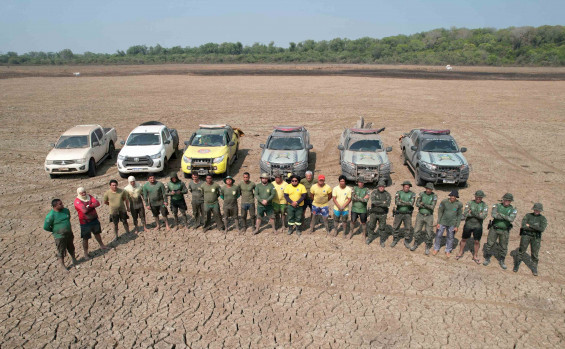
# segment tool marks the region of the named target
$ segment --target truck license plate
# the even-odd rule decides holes
[[[206,170],[199,170],[198,173],[200,175],[207,175],[208,173],[208,171]]]
[[[447,184],[453,184],[457,181],[453,180],[444,180],[443,182]]]
[[[65,167],[61,167],[60,169],[59,167],[59,171],[69,171],[69,168]]]
[[[140,171],[143,169],[141,168],[133,168],[131,170],[136,171]]]

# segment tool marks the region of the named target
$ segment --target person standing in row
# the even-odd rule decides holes
[[[252,224],[251,222],[252,227],[256,220],[256,208],[254,195],[255,183],[250,180],[250,175],[247,171],[243,175],[243,181],[240,185],[241,195],[241,213],[243,224],[243,232],[247,231],[247,217],[249,213]]]
[[[417,198],[415,205],[419,210],[416,219],[414,233],[418,234],[423,231],[426,237],[426,245],[425,254],[429,255],[434,239],[433,222],[433,215],[437,200],[437,195],[433,192],[434,188],[434,184],[430,182],[425,185],[425,191],[420,193]],[[409,249],[414,252],[418,246],[416,242],[417,237],[415,234],[413,246]]]
[[[463,214],[465,221],[459,252],[455,259],[460,259],[462,256],[468,239],[473,235],[474,242],[473,261],[480,265],[480,261],[478,257],[478,253],[480,249],[480,242],[483,231],[483,222],[488,214],[488,205],[482,200],[485,196],[484,192],[480,190],[475,192],[475,199],[468,202],[465,206]]]
[[[451,257],[451,252],[453,248],[454,235],[458,230],[458,228],[462,219],[463,211],[463,207],[462,202],[458,201],[459,195],[457,190],[452,190],[449,195],[449,198],[442,200],[439,206],[438,213],[438,221],[436,235],[434,243],[434,248],[433,255],[436,256],[440,248],[440,240],[443,234],[445,230],[447,239],[445,252],[447,257]]]
[[[390,246],[394,248],[400,239],[400,227],[403,223],[406,231],[404,244],[406,248],[410,248],[409,242],[412,240],[412,213],[414,209],[414,205],[416,194],[409,189],[413,186],[409,181],[402,182],[402,190],[398,191],[395,196],[395,202],[396,208],[394,213],[393,232],[393,241]]]
[[[221,192],[220,196],[223,201],[223,215],[224,219],[225,233],[228,233],[229,219],[230,217],[234,217],[236,225],[236,227],[241,234],[242,232],[238,211],[238,204],[237,200],[241,195],[241,191],[239,186],[234,184],[234,180],[231,176],[227,176],[224,180],[225,186],[221,188]]]
[[[391,201],[391,195],[386,189],[386,181],[381,179],[377,185],[377,190],[372,191],[370,198],[371,204],[369,224],[369,235],[365,243],[370,244],[375,238],[380,237],[380,243],[381,247],[385,248],[385,235],[386,221]],[[378,229],[376,228],[378,223]]]
[[[184,195],[188,193],[188,190],[184,182],[179,179],[177,173],[171,173],[170,180],[167,184],[166,191],[167,196],[170,197],[170,206],[174,217],[175,223],[175,229],[178,229],[179,224],[178,211],[180,211],[184,218],[185,226],[188,227],[188,218],[186,213],[187,207]]]
[[[194,222],[193,223],[193,228],[197,230],[200,226],[204,226],[205,221],[204,210],[204,196],[202,188],[202,181],[197,173],[192,173],[192,181],[188,184],[188,189],[191,193],[191,203],[193,215]]]
[[[262,218],[267,217],[273,228],[273,233],[278,233],[275,225],[273,208],[272,201],[276,194],[276,191],[272,183],[269,182],[269,175],[266,173],[262,173],[260,178],[260,182],[255,187],[254,195],[257,201],[257,218],[255,230],[253,232],[254,235],[259,233]]]
[[[527,251],[528,246],[531,246],[531,259],[533,263],[532,272],[534,276],[538,276],[538,270],[539,252],[541,244],[541,237],[547,226],[547,220],[541,213],[543,210],[543,205],[540,203],[535,203],[532,209],[534,213],[528,213],[523,217],[520,232],[520,245],[518,254],[515,262],[513,271],[518,272],[520,264],[522,261],[524,255]]]
[[[310,191],[312,186],[317,183],[314,180],[313,176],[313,172],[309,170],[305,172],[305,178],[300,179],[300,184],[302,184],[305,188],[307,192],[306,195],[304,202],[302,217],[301,223],[303,224],[305,219],[306,209],[310,209],[310,214],[311,220],[313,216],[312,211],[312,201],[310,197]]]
[[[350,231],[348,235],[349,239],[353,238],[355,223],[359,217],[363,238],[366,239],[367,237],[367,207],[370,196],[370,190],[364,186],[365,184],[363,180],[359,179],[358,182],[358,186],[353,189],[352,192],[351,224]]]
[[[70,221],[70,211],[66,208],[64,206],[63,202],[59,199],[54,199],[51,203],[52,208],[45,218],[43,229],[51,233],[55,241],[59,263],[63,270],[67,271],[68,269],[65,264],[64,260],[67,250],[71,257],[73,265],[78,264],[75,255],[74,237]]]
[[[167,230],[170,230],[168,219],[168,210],[166,206],[167,202],[166,190],[164,185],[160,181],[156,181],[154,173],[150,173],[148,177],[148,182],[144,184],[142,192],[145,200],[145,205],[147,209],[150,209],[155,220],[156,224],[155,230],[159,230],[161,227],[159,217],[160,213],[163,216]]]
[[[287,204],[286,200],[284,196],[284,191],[288,183],[282,180],[282,176],[280,173],[275,175],[275,181],[273,185],[276,191],[276,194],[273,199],[273,206],[275,218],[275,225],[280,217],[281,225],[281,231],[286,225],[286,214]]]
[[[498,240],[501,247],[501,254],[499,262],[502,269],[508,269],[504,262],[507,254],[509,235],[509,233],[513,226],[512,223],[516,218],[517,210],[510,204],[513,200],[513,195],[510,193],[505,193],[500,203],[493,205],[491,213],[493,218],[492,222],[489,226],[489,233],[488,233],[486,246],[484,247],[485,257],[483,264],[485,266],[489,265],[491,257],[491,249],[494,244]]]
[[[304,206],[304,201],[307,195],[307,191],[303,184],[299,183],[300,178],[296,175],[291,175],[291,184],[286,186],[284,190],[284,197],[287,203],[288,223],[289,228],[288,231],[288,235],[291,235],[294,230],[299,237],[301,235],[302,217]]]
[[[128,217],[127,212],[130,210],[129,205],[129,200],[127,192],[119,188],[117,180],[113,179],[109,183],[110,189],[105,192],[103,198],[104,204],[109,206],[110,212],[110,220],[113,224],[115,236],[116,241],[119,237],[118,230],[119,222],[122,221],[126,234],[129,233],[129,226],[127,221]]]
[[[329,224],[329,202],[332,197],[332,189],[329,185],[325,184],[325,175],[319,175],[317,184],[313,185],[310,190],[310,195],[312,202],[312,213],[310,230],[313,234],[315,228],[316,220],[316,216],[321,216],[323,221],[324,226],[328,235],[331,231]]]
[[[128,193],[130,211],[131,212],[135,230],[139,232],[138,225],[138,219],[140,220],[144,230],[148,230],[147,229],[145,214],[145,209],[143,201],[142,186],[137,183],[134,176],[128,176],[128,185],[123,189]]]
[[[102,231],[96,208],[100,206],[99,202],[93,195],[88,195],[86,191],[82,186],[77,189],[77,197],[74,201],[74,206],[78,215],[81,231],[81,236],[84,255],[84,259],[89,259],[89,245],[88,240],[92,238],[92,234],[102,250],[108,250],[109,248],[102,242],[101,235]]]
[[[204,196],[204,209],[206,220],[204,226],[204,231],[209,230],[211,225],[211,215],[213,215],[216,223],[217,229],[221,230],[225,230],[221,213],[218,199],[221,193],[221,189],[219,185],[213,182],[213,178],[211,174],[206,174],[206,183],[202,184],[202,188]]]
[[[334,206],[334,224],[336,224],[334,237],[339,234],[339,228],[343,227],[345,236],[347,233],[347,221],[349,213],[349,205],[351,201],[352,191],[350,187],[346,186],[346,177],[342,175],[338,177],[339,185],[333,188],[332,195]]]

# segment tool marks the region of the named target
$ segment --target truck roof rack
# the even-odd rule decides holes
[[[285,132],[294,132],[303,131],[305,127],[301,126],[277,126],[274,128],[276,131]]]
[[[228,127],[228,125],[226,124],[201,124],[200,123],[199,128],[212,129],[219,129]]]
[[[420,129],[421,132],[426,134],[443,135],[448,135],[450,134],[450,130],[446,129],[444,130],[426,129]]]
[[[149,122],[145,122],[139,125],[140,126],[159,126],[164,125],[164,124],[158,121],[147,121]]]

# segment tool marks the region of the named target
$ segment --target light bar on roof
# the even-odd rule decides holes
[[[421,132],[427,134],[444,135],[448,135],[450,134],[450,130],[443,130],[425,129],[420,129]]]
[[[275,130],[283,132],[295,132],[300,131],[304,128],[301,126],[277,126],[276,125]]]
[[[199,127],[202,128],[214,129],[217,128],[224,128],[228,126],[225,124],[218,124],[212,125],[204,124],[200,124]]]

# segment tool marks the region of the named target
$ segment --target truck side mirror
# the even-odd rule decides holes
[[[125,141],[121,140],[123,141],[120,141],[121,146],[122,145],[125,145]]]
[[[265,149],[265,144],[260,144],[260,148],[262,149]]]
[[[170,140],[166,140],[162,143],[166,144],[170,144],[172,142]]]
[[[338,150],[343,151],[345,149],[343,145],[341,145],[341,144],[337,146]]]
[[[467,151],[467,148],[466,147],[462,147],[460,150],[462,153]]]
[[[392,146],[391,148],[390,146],[386,148],[386,151],[387,153],[392,151]]]
[[[415,146],[411,146],[411,150],[413,151],[417,151],[417,147]]]
[[[94,141],[92,144],[92,147],[97,147],[101,144],[97,141]]]
[[[50,145],[53,149],[55,147],[55,143],[50,143]]]
[[[311,144],[309,144],[307,148],[309,150],[313,149],[313,145]]]
[[[228,146],[232,147],[233,145],[234,147],[235,143],[234,141],[230,141],[228,144]]]

